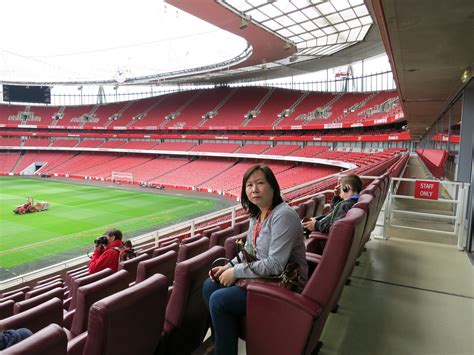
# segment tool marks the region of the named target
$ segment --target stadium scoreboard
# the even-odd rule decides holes
[[[34,103],[51,104],[51,90],[49,86],[31,86],[11,85],[7,85],[3,84],[3,102],[17,102]]]

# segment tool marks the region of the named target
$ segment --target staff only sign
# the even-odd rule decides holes
[[[416,198],[425,199],[438,200],[439,196],[439,181],[426,181],[419,180],[415,181],[415,192],[414,197]]]

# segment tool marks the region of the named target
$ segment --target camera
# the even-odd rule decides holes
[[[106,246],[108,242],[108,241],[106,236],[101,236],[94,240],[94,242],[96,245],[102,245]]]

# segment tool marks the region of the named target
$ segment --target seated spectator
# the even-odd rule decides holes
[[[91,258],[89,266],[89,272],[94,273],[100,271],[104,269],[109,268],[114,272],[118,271],[118,266],[120,259],[120,254],[123,249],[122,236],[123,236],[121,231],[117,229],[109,229],[104,235],[105,238],[98,238],[95,243],[94,252]],[[98,242],[98,240],[102,240],[106,243]]]
[[[2,331],[0,331],[0,350],[2,350],[14,345],[27,338],[32,335],[32,333],[29,329],[25,328],[20,328],[15,330],[13,329]]]
[[[335,187],[333,200],[332,200],[330,212],[326,215],[317,216],[309,221],[303,223],[305,229],[312,231],[318,231],[327,234],[334,222],[345,217],[350,208],[358,201],[360,191],[362,190],[362,182],[359,176],[355,174],[352,174],[345,176],[341,179],[339,184]]]
[[[242,262],[236,258],[226,265],[212,268],[208,279],[204,282],[202,292],[205,303],[210,312],[214,347],[214,355],[236,355],[238,348],[238,332],[241,316],[246,314],[247,290],[236,285],[237,279],[270,277],[280,275],[289,261],[298,264],[302,283],[307,281],[307,265],[305,255],[304,237],[301,222],[296,212],[283,201],[278,183],[272,171],[266,165],[258,164],[248,169],[243,178],[241,194],[241,201],[243,208],[250,214],[250,224],[244,249],[257,260],[248,263]]]

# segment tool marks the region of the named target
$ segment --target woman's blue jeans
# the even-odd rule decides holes
[[[211,315],[212,327],[212,332],[214,343],[214,355],[233,355],[238,353],[238,339],[241,316],[246,315],[246,304],[247,292],[238,286],[222,287],[208,278],[203,284],[202,290],[204,301]]]

